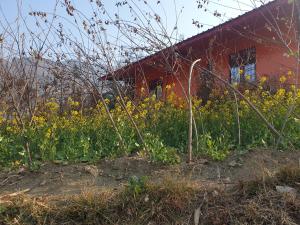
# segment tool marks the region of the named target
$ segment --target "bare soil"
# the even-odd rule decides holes
[[[49,163],[43,164],[38,171],[33,172],[26,170],[22,170],[10,172],[0,171],[0,195],[4,195],[23,190],[28,190],[27,194],[31,196],[41,196],[64,195],[80,193],[83,191],[88,191],[112,189],[118,189],[127,184],[128,180],[133,176],[147,176],[150,181],[158,183],[165,179],[176,181],[186,181],[205,186],[216,185],[230,186],[239,182],[254,179],[265,174],[272,175],[281,168],[287,166],[300,166],[300,151],[294,151],[284,152],[262,149],[260,150],[255,150],[242,154],[234,153],[222,162],[218,162],[201,158],[197,159],[191,165],[184,162],[178,165],[168,166],[150,162],[144,159],[137,157],[125,157],[112,160],[102,160],[95,164],[89,164],[83,163],[68,165]]]

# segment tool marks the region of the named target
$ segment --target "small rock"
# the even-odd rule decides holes
[[[20,174],[24,174],[26,172],[26,168],[25,167],[21,167],[18,171],[17,173]]]
[[[47,183],[46,180],[43,180],[40,184],[40,186],[43,186]]]
[[[231,178],[230,177],[226,177],[223,181],[226,185],[227,184],[231,183]]]
[[[216,190],[215,189],[212,193],[213,197],[217,197],[219,194],[220,193]]]
[[[242,164],[235,161],[231,161],[228,165],[231,167],[238,167],[242,166]]]
[[[287,186],[276,186],[276,191],[280,193],[286,194],[290,194],[294,196],[298,195],[297,194],[297,190],[294,188]]]
[[[86,165],[88,166],[84,166],[84,171],[88,173],[89,173],[95,177],[97,177],[99,175],[99,171],[97,167],[92,165]]]
[[[201,164],[207,165],[209,162],[207,159],[200,159],[199,162]]]
[[[148,193],[145,197],[144,201],[147,202],[149,201],[149,197]]]
[[[61,160],[53,160],[53,163],[59,165],[60,163],[61,165],[63,161]]]
[[[125,178],[121,175],[120,175],[116,177],[115,178],[116,181],[120,181],[124,179]]]
[[[62,164],[63,166],[67,166],[69,163],[67,161],[63,161]]]

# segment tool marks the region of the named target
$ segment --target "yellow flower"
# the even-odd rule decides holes
[[[295,85],[291,85],[291,90],[295,91],[296,90],[296,86]]]
[[[45,105],[48,109],[49,110],[52,112],[57,112],[57,111],[59,107],[59,105],[54,101],[50,101],[52,102],[47,102]]]
[[[260,79],[261,84],[262,83],[266,82],[267,78],[266,76],[262,76]]]
[[[43,126],[45,124],[46,120],[43,116],[33,116],[32,119],[34,123],[38,126]]]
[[[5,120],[3,116],[3,112],[0,112],[0,124],[4,122],[4,120]]]
[[[22,164],[21,163],[19,160],[18,161],[17,159],[14,163],[14,164],[16,167]]]
[[[151,100],[154,101],[156,100],[156,94],[154,94],[151,96]]]
[[[294,74],[290,69],[287,74],[289,75],[287,76],[293,76]]]
[[[242,100],[241,99],[240,104],[244,106],[247,105],[246,101]]]
[[[11,126],[7,126],[6,129],[6,131],[10,132],[14,131],[13,130]]]
[[[280,79],[280,83],[285,83],[287,79],[285,76],[281,76]]]
[[[70,97],[68,99],[68,104],[73,107],[77,107],[81,104],[79,102],[75,101]]]
[[[145,117],[147,114],[147,110],[144,110],[140,113],[141,117]]]
[[[172,86],[169,84],[167,85],[166,86],[167,91],[168,90],[171,89]]]
[[[281,96],[285,94],[285,89],[281,88],[279,90],[278,88],[277,94]]]
[[[79,112],[75,110],[72,110],[71,113],[72,116],[78,116],[79,114]]]
[[[240,69],[239,72],[239,73],[241,76],[244,72],[244,70]]]
[[[130,101],[129,100],[126,104],[126,107],[130,108],[132,106],[132,102]]]
[[[52,133],[51,128],[47,129],[45,136],[45,137],[49,139],[50,138]]]
[[[155,110],[159,110],[161,108],[162,104],[163,103],[159,101],[157,102],[156,102],[154,106]]]
[[[251,77],[251,76],[247,74],[245,77],[247,81],[250,81]]]

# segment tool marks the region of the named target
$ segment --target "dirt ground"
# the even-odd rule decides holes
[[[159,182],[163,180],[186,180],[202,186],[217,185],[229,186],[238,182],[247,180],[262,176],[264,174],[272,174],[276,172],[281,168],[287,166],[296,165],[300,166],[300,151],[281,152],[272,150],[256,150],[241,154],[234,153],[224,161],[220,162],[204,159],[196,159],[193,164],[182,163],[174,166],[167,166],[149,162],[144,159],[136,157],[125,157],[113,160],[103,160],[93,165],[84,163],[69,165],[46,163],[37,171],[33,172],[22,170],[11,172],[0,172],[0,196],[19,191],[26,190],[27,194],[34,196],[67,195],[79,193],[86,190],[94,190],[117,189],[127,184],[128,180],[133,176],[147,176],[150,181],[155,182]]]

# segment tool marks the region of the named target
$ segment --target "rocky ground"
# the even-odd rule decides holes
[[[300,166],[300,151],[294,151],[283,152],[263,149],[251,151],[243,154],[235,153],[222,162],[218,162],[201,158],[195,159],[195,163],[189,164],[183,162],[178,165],[168,166],[152,163],[144,159],[137,157],[125,157],[112,160],[103,160],[94,164],[79,163],[79,164],[66,165],[62,163],[44,163],[39,170],[33,172],[22,168],[17,171],[4,171],[0,172],[0,195],[5,195],[19,191],[23,191],[32,196],[66,195],[79,193],[85,190],[97,190],[118,189],[127,184],[129,179],[134,176],[139,177],[146,176],[149,181],[156,183],[163,181],[161,180],[185,181],[202,186],[219,185],[225,187],[233,185],[241,181],[245,181],[266,175],[272,175],[281,168],[287,166]]]

